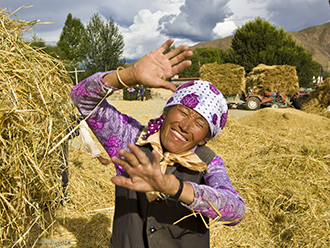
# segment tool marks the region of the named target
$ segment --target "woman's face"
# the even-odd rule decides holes
[[[162,144],[166,151],[174,153],[180,153],[190,151],[197,145],[201,145],[205,144],[208,140],[207,136],[209,132],[209,125],[207,121],[198,113],[192,109],[183,105],[176,105],[163,113],[164,122],[161,127],[160,132],[160,139]]]

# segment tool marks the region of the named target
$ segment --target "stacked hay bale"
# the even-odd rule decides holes
[[[330,104],[330,78],[328,78],[325,80],[314,89],[310,94],[309,98],[308,98],[306,103],[303,105],[302,110],[311,113],[317,114],[330,118],[330,112],[325,112],[325,110]]]
[[[200,72],[201,79],[211,82],[225,95],[232,95],[241,94],[242,92],[246,93],[245,90],[245,72],[244,67],[237,65],[229,63],[219,65],[216,61],[215,63],[205,64],[201,67]]]
[[[72,83],[70,78],[61,63],[40,50],[38,51],[30,47],[22,38],[22,33],[31,29],[31,23],[10,19],[10,13],[0,7],[0,61],[1,65],[0,74],[0,166],[1,173],[0,182],[0,247],[8,247],[9,245],[26,246],[29,230],[36,225],[46,231],[47,225],[44,220],[45,209],[51,208],[59,199],[62,193],[61,179],[59,175],[59,167],[64,164],[63,157],[59,154],[61,146],[53,152],[48,152],[66,135],[65,128],[69,122],[68,116],[72,114],[74,109],[70,101],[69,93]]]
[[[247,75],[246,82],[246,92],[252,91],[257,94],[264,92],[275,92],[279,91],[288,94],[292,94],[296,93],[299,89],[299,84],[298,77],[296,73],[296,70],[294,66],[284,65],[277,65],[269,66],[261,64],[256,67]]]

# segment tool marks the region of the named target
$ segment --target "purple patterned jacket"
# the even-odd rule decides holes
[[[109,91],[111,93],[117,89],[104,84],[102,77],[109,72],[99,72],[84,80],[72,88],[71,92],[71,96],[74,103],[84,117],[90,115],[87,121],[92,131],[106,150],[110,157],[117,156],[120,149],[127,149],[129,143],[134,143],[141,128],[142,124],[133,118],[121,113],[104,99],[100,105],[99,103]],[[244,201],[239,194],[235,191],[227,174],[222,158],[216,156],[208,166],[209,171],[204,177],[206,185],[199,185],[195,183],[188,182],[194,187],[195,197],[193,204],[185,207],[191,208],[207,217],[214,218],[218,216],[211,206],[203,200],[205,198],[215,206],[220,212],[222,216],[220,221],[231,221],[243,217],[245,212],[246,206]],[[119,165],[115,165],[118,176],[125,171]]]

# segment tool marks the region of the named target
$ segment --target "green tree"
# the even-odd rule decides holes
[[[181,78],[182,76],[183,78],[192,77],[198,77],[200,76],[199,71],[201,66],[208,63],[212,63],[217,62],[218,64],[222,64],[223,62],[223,58],[225,54],[225,51],[217,48],[206,47],[208,48],[196,48],[194,51],[193,56],[189,59],[192,61],[192,65],[179,74]]]
[[[57,45],[61,51],[61,58],[72,64],[73,64],[73,68],[76,67],[76,64],[81,62],[83,59],[80,48],[85,29],[84,25],[81,23],[80,19],[74,17],[73,18],[71,13],[69,13],[66,20],[63,28],[58,43],[57,41]]]
[[[324,80],[330,77],[330,72],[328,71],[323,71],[322,74],[322,76]]]
[[[124,45],[123,36],[119,32],[119,30],[112,19],[105,22],[102,21],[99,14],[94,14],[89,22],[86,27],[86,31],[83,39],[82,48],[84,52],[85,58],[84,63],[88,74],[92,74],[99,71],[106,71],[110,70],[115,69],[120,66],[122,66],[126,63],[126,59],[122,58],[122,56]]]
[[[308,87],[311,85],[312,77],[319,68],[319,64],[313,61],[311,52],[296,44],[291,35],[287,35],[286,31],[282,28],[280,29],[259,17],[258,17],[253,21],[248,22],[241,27],[237,29],[236,33],[233,38],[231,47],[227,52],[225,62],[229,62],[243,66],[248,74],[254,67],[260,64],[273,65],[291,65],[296,67],[299,82],[301,87]]]
[[[57,45],[46,45],[45,41],[42,38],[38,37],[34,34],[31,41],[28,42],[30,42],[30,46],[38,50],[42,50],[46,53],[57,59],[60,59],[61,52]]]

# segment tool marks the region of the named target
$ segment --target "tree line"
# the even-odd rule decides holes
[[[70,12],[67,17],[58,42],[55,46],[45,44],[41,38],[34,37],[31,45],[39,48],[42,47],[45,52],[63,61],[65,66],[68,71],[72,71],[76,68],[79,70],[84,70],[84,73],[79,74],[79,78],[83,79],[99,71],[106,71],[115,69],[126,64],[126,59],[122,57],[124,46],[124,42],[123,35],[119,32],[119,28],[111,18],[109,20],[103,21],[98,13],[94,14],[85,27],[79,18],[73,17]]]
[[[330,76],[330,72],[322,71],[321,65],[313,60],[311,52],[296,44],[291,35],[287,35],[286,31],[282,28],[278,28],[260,17],[246,23],[237,29],[232,41],[230,48],[226,50],[215,48],[198,48],[194,50],[194,54],[191,59],[192,65],[180,74],[180,77],[199,77],[199,69],[204,64],[217,62],[218,64],[231,63],[239,65],[245,68],[247,74],[255,67],[260,64],[271,65],[288,65],[295,66],[299,80],[300,87],[311,87],[313,76],[317,77],[321,75],[325,78]],[[56,46],[49,46],[42,42],[40,38],[34,38],[32,45],[38,47],[43,47],[44,51],[64,61],[67,69],[70,70],[77,68],[86,72],[80,78],[84,78],[98,71],[106,71],[115,69],[126,64],[126,60],[123,56],[124,43],[123,36],[119,31],[118,27],[112,19],[105,21],[102,20],[99,14],[94,14],[85,27],[79,19],[74,17],[69,13]]]

